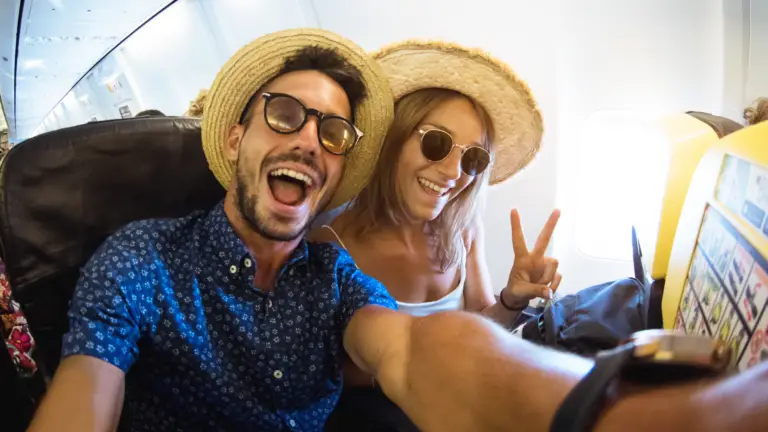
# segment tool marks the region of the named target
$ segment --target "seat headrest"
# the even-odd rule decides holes
[[[704,112],[692,111],[688,111],[687,114],[703,122],[709,126],[715,131],[719,139],[743,128],[744,126],[728,118]]]
[[[138,219],[158,217],[179,217],[197,209],[212,207],[225,193],[208,169],[201,145],[199,120],[179,117],[146,117],[93,123],[50,132],[25,141],[11,150],[0,167],[0,239],[8,273],[15,290],[23,290],[24,285],[49,276],[64,267],[81,266],[108,235],[127,223]]]

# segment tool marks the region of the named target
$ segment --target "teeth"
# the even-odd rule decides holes
[[[423,178],[419,177],[418,176],[418,180],[421,185],[429,189],[433,190],[441,195],[445,194],[445,193],[450,189],[441,187]]]
[[[312,179],[307,175],[291,169],[282,168],[273,170],[268,174],[271,176],[288,176],[299,180],[303,182],[307,185],[311,187],[313,183]]]

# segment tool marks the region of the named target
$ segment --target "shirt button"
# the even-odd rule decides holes
[[[288,422],[291,427],[295,427],[296,426],[296,422],[292,419],[290,419],[289,422]]]
[[[237,267],[235,265],[231,265],[233,266],[230,266],[230,273],[235,274],[237,271]]]
[[[283,376],[283,372],[280,370],[275,370],[273,374],[274,378],[279,379],[281,379]]]
[[[252,264],[252,261],[248,258],[247,257],[244,261],[244,264],[246,268],[250,268]]]

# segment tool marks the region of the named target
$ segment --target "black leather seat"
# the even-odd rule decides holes
[[[179,217],[198,209],[208,209],[225,196],[225,192],[209,171],[202,151],[199,120],[179,117],[149,117],[91,123],[43,134],[15,146],[0,165],[0,248],[15,298],[20,304],[37,344],[35,356],[43,378],[51,378],[59,362],[62,335],[68,330],[67,310],[81,268],[104,239],[126,223],[139,219],[159,217]]]

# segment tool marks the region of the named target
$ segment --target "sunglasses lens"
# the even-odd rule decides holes
[[[319,135],[321,143],[325,149],[331,153],[340,155],[345,154],[352,149],[357,139],[357,134],[352,124],[344,119],[336,117],[327,117],[322,120],[319,127]]]
[[[269,126],[277,132],[286,133],[294,132],[304,123],[306,114],[302,105],[297,101],[289,97],[283,96],[275,96],[267,101],[265,108],[266,116],[266,120]]]
[[[429,160],[435,162],[443,160],[450,152],[453,146],[452,136],[440,130],[430,130],[422,134],[421,144],[422,154]]]
[[[474,176],[481,174],[488,166],[490,162],[490,154],[480,147],[474,146],[469,148],[465,151],[461,160],[461,165],[462,169],[467,175]]]

